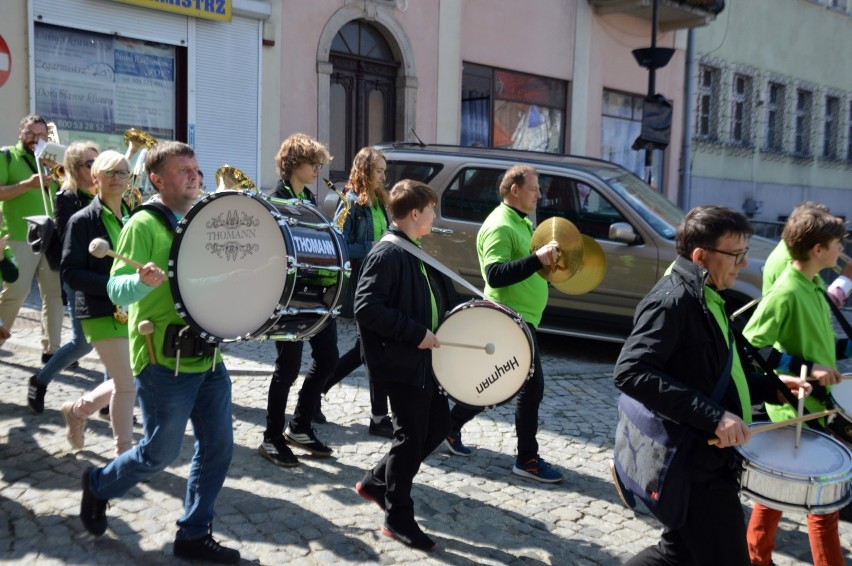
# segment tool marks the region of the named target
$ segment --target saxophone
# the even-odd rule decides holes
[[[338,232],[342,232],[347,218],[350,212],[351,204],[342,192],[336,188],[330,180],[323,178],[328,188],[337,194],[343,206],[343,210],[338,214],[334,221]]]

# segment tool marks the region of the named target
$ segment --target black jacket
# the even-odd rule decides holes
[[[719,404],[709,400],[714,387],[727,361],[728,347],[722,332],[704,300],[704,289],[708,272],[685,258],[678,257],[671,274],[662,278],[638,306],[634,319],[634,327],[621,352],[614,371],[615,386],[661,416],[693,428],[702,439],[714,437],[716,428],[726,410],[742,417],[742,407],[732,378]],[[734,455],[733,449],[719,449],[698,441],[699,447],[693,452],[693,467],[711,472],[728,463]],[[775,390],[767,378],[749,373],[750,364],[743,362],[753,405],[768,401],[778,402]]]
[[[111,241],[101,218],[102,204],[100,198],[96,196],[89,205],[76,213],[70,218],[63,243],[61,266],[63,280],[75,291],[75,314],[78,319],[86,319],[104,316],[111,316],[113,312],[113,305],[107,294],[107,284],[113,260],[111,257],[97,258],[88,252],[89,243],[95,238],[104,238],[110,245],[110,249],[114,249],[115,242]]]
[[[378,241],[364,259],[355,296],[355,316],[361,339],[362,353],[371,378],[425,387],[427,379],[432,379],[431,360],[431,350],[417,348],[431,328],[431,306],[430,291],[419,260],[395,244],[385,241]],[[405,234],[393,227],[391,233],[410,241]]]
[[[93,197],[86,192],[81,187],[77,192],[73,192],[63,189],[56,194],[55,203],[55,217],[56,227],[61,241],[64,241],[64,237],[67,226],[71,216],[88,205],[92,202]]]
[[[299,198],[295,194],[294,190],[290,187],[289,183],[280,178],[273,192],[269,196],[273,198],[284,199],[295,199]],[[315,206],[317,205],[315,197],[311,191],[306,187],[302,189],[308,201]]]

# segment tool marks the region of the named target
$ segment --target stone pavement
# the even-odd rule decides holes
[[[510,475],[515,447],[512,406],[487,411],[465,427],[464,441],[477,448],[471,458],[453,457],[440,447],[422,466],[413,491],[418,521],[440,546],[430,555],[413,551],[379,534],[383,517],[376,506],[361,499],[353,490],[354,483],[387,450],[387,441],[367,434],[369,400],[362,368],[329,393],[322,406],[330,424],[317,426],[318,436],[336,450],[331,459],[301,458],[301,466],[292,470],[273,466],[256,453],[265,424],[266,396],[274,349],[271,343],[251,343],[226,346],[226,363],[233,377],[235,452],[227,480],[217,503],[214,536],[242,553],[244,564],[497,564],[607,565],[619,563],[659,538],[659,524],[647,515],[635,514],[620,505],[606,470],[614,435],[616,391],[611,383],[612,365],[619,349],[615,345],[544,336],[542,346],[546,384],[539,437],[542,455],[565,472],[565,482],[546,486]],[[189,429],[180,459],[163,473],[109,504],[109,529],[103,537],[90,537],[79,522],[80,475],[87,466],[105,464],[112,456],[110,424],[96,417],[88,423],[85,449],[74,453],[66,442],[59,405],[93,387],[102,373],[95,354],[85,357],[79,370],[63,372],[49,387],[44,415],[32,416],[25,404],[27,378],[39,368],[39,312],[28,302],[0,356],[0,559],[5,564],[167,564],[176,562],[171,553],[176,521],[180,514],[193,438]],[[775,561],[778,566],[811,563],[803,513],[786,513],[780,527]],[[340,346],[344,351],[355,341],[351,322],[340,321]],[[852,556],[852,525],[841,522],[841,534],[848,562]],[[292,391],[287,414],[291,413],[301,379]],[[303,372],[309,362],[310,348],[305,348]]]

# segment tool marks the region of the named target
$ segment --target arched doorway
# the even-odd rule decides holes
[[[363,20],[354,20],[345,24],[333,38],[329,60],[332,66],[329,89],[329,149],[335,157],[331,164],[330,176],[332,181],[346,180],[354,155],[361,147],[395,139],[396,127],[396,79],[400,67],[388,42],[376,27]]]

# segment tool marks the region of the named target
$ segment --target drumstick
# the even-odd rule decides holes
[[[143,264],[124,256],[117,254],[111,250],[107,241],[101,238],[94,238],[89,245],[89,251],[94,257],[101,258],[108,256],[121,260],[138,269],[143,267]]]
[[[487,354],[492,355],[496,350],[496,346],[492,343],[488,343],[483,346],[479,345],[468,344],[451,342],[447,342],[441,341],[441,346],[447,346],[467,348],[480,350],[484,350]]]
[[[828,416],[838,413],[840,409],[832,409],[806,415],[800,418],[795,418],[784,421],[771,423],[754,428],[750,431],[752,435],[784,427],[799,422],[803,422]],[[706,441],[710,445],[715,445],[720,443],[719,438],[711,438]]]
[[[808,372],[807,368],[805,364],[801,364],[800,373],[800,380],[801,384],[798,393],[798,398],[797,417],[800,418],[804,415],[804,409],[805,391],[803,385],[805,385]],[[802,430],[803,422],[799,421],[796,425],[795,442],[795,448],[798,449],[800,442]]]
[[[154,331],[154,324],[149,320],[143,320],[138,325],[138,332],[145,337],[147,349],[149,354],[150,363],[156,366],[156,358],[151,336]]]

